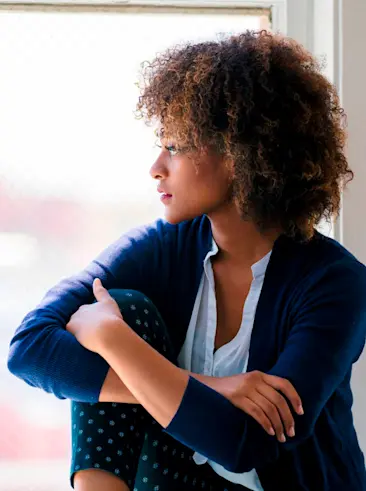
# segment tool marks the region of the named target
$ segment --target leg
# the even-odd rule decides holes
[[[100,470],[94,469],[87,469],[76,473],[74,480],[74,489],[77,491],[99,491],[104,489],[108,489],[108,491],[129,491],[130,489],[124,482],[115,476],[109,473]]]
[[[110,403],[101,403],[91,404],[72,401],[72,451],[71,484],[78,491],[92,491],[103,488],[119,491],[123,491],[132,488],[135,479],[139,458],[144,441],[147,426],[151,425],[152,419],[148,413],[139,405]],[[162,319],[155,307],[145,296],[138,292],[126,290],[110,290],[110,294],[115,298],[127,323],[142,337],[157,350],[173,361],[171,345]]]
[[[98,481],[104,481],[108,490],[107,482],[118,481],[125,483],[123,487],[116,487],[116,491],[121,491],[132,487],[137,468],[139,454],[143,443],[145,425],[147,421],[143,408],[135,405],[111,403],[99,403],[93,404],[72,402],[72,467],[71,484],[77,483],[76,490],[81,491],[92,491],[97,485],[92,479],[99,474]]]
[[[163,431],[160,425],[139,405],[111,403],[90,404],[73,402],[72,407],[73,439],[73,456],[71,481],[77,491],[98,491],[104,489],[111,491],[187,491],[198,489],[209,491],[232,491],[237,488],[245,491],[245,487],[235,485],[218,476],[208,464],[197,466],[192,458],[193,451],[174,439]],[[111,295],[115,298],[127,323],[152,346],[174,363],[173,351],[165,325],[158,311],[148,299],[138,292],[123,290],[110,290]]]

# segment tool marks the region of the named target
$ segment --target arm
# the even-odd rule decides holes
[[[253,372],[223,377],[208,376],[186,371],[187,374],[214,390],[228,399],[237,407],[251,416],[260,424],[267,433],[273,436],[276,434],[279,441],[284,442],[285,433],[292,438],[295,433],[295,423],[290,407],[290,403],[297,414],[303,415],[301,400],[290,382],[285,379],[275,376],[267,375],[262,372]],[[140,404],[112,368],[110,367],[99,397],[99,402],[112,402]],[[147,359],[143,358],[138,361],[144,364],[144,370],[148,371],[152,368],[144,363]],[[110,349],[118,349],[114,343]],[[282,394],[284,394],[290,402],[289,404]]]
[[[280,446],[287,449],[293,449],[311,435],[317,420],[328,399],[347,375],[362,351],[365,340],[366,312],[366,279],[365,268],[357,262],[338,263],[330,266],[323,276],[307,288],[298,306],[294,309],[295,315],[290,333],[284,349],[274,367],[268,373],[286,378],[295,386],[303,402],[305,414],[296,421],[296,436],[283,445],[270,436],[250,417],[217,392],[171,364],[149,346],[130,329],[121,329],[113,335],[114,349],[110,341],[106,340],[100,352],[136,398],[173,437],[234,472],[244,472],[278,459]],[[141,359],[146,360],[149,370],[140,363]]]
[[[140,402],[136,399],[113,369],[109,368],[108,372],[103,384],[99,397],[99,402],[111,402],[135,404],[140,404]],[[220,378],[213,377],[196,374],[190,372],[186,373],[212,388],[223,395],[226,395],[226,385],[221,383]]]
[[[125,384],[113,369],[109,367],[107,375],[105,378],[99,397],[99,402],[110,402],[134,404],[140,404],[140,402],[130,391]],[[203,375],[183,370],[187,375],[192,377],[216,391],[230,400],[234,392],[233,387],[227,382],[237,376],[229,377],[216,377]],[[117,346],[111,344],[110,349],[115,349],[121,358],[121,353]],[[134,348],[129,345],[129,348],[132,352]],[[148,370],[147,363],[145,365],[145,370]],[[122,372],[120,368],[118,372]]]
[[[99,402],[110,402],[134,404],[140,404],[139,400],[132,394],[114,370],[110,366],[99,396]],[[216,377],[197,374],[183,370],[187,375],[192,377],[211,388],[215,390],[227,398],[230,399],[234,391],[232,387],[228,383],[228,379],[232,379],[234,377]],[[116,345],[113,347],[117,350]],[[133,350],[130,345],[129,349]]]
[[[47,292],[39,305],[26,315],[11,341],[8,362],[9,371],[30,385],[44,390],[61,399],[67,398],[85,402],[98,402],[99,393],[109,368],[107,362],[99,355],[84,348],[65,328],[72,314],[78,310],[80,306],[94,301],[92,284],[95,277],[101,278],[106,288],[130,288],[140,290],[149,283],[148,272],[152,269],[145,266],[155,260],[154,254],[158,254],[161,249],[159,241],[163,236],[162,222],[158,221],[156,226],[138,228],[123,236],[105,250],[80,273],[62,281]],[[144,293],[149,294],[146,288]]]
[[[95,295],[98,301],[97,306],[89,315],[85,308],[80,316],[71,321],[67,327],[85,347],[101,354],[112,368],[102,390],[101,398],[113,396],[112,391],[119,390],[118,401],[125,402],[140,403],[160,424],[166,428],[176,413],[181,402],[190,376],[226,397],[240,409],[254,418],[273,437],[276,430],[279,441],[285,441],[284,429],[279,415],[281,414],[288,436],[294,437],[294,421],[286,401],[275,389],[281,390],[291,401],[295,410],[302,414],[301,401],[296,392],[289,382],[278,377],[255,372],[225,377],[213,377],[191,373],[176,366],[153,348],[131,329],[121,317],[106,314],[118,307],[108,291],[100,285],[95,287]],[[259,393],[266,395],[258,398]]]

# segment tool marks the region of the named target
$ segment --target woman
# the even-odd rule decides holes
[[[126,234],[100,254],[84,271],[59,283],[47,293],[41,304],[24,318],[11,343],[9,369],[30,384],[72,401],[73,447],[71,481],[77,491],[112,490],[219,490],[360,491],[366,489],[365,467],[352,420],[351,369],[364,347],[366,319],[366,270],[344,247],[314,230],[320,219],[338,214],[341,188],[352,176],[344,154],[343,113],[333,87],[320,73],[314,58],[294,41],[264,32],[247,32],[239,36],[172,49],[160,55],[145,70],[145,80],[138,106],[141,116],[158,123],[161,152],[151,170],[166,209],[166,219]]]

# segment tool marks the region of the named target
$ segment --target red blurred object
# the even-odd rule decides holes
[[[61,428],[46,428],[33,422],[29,423],[21,417],[19,413],[10,406],[2,404],[0,407],[0,432],[1,436],[0,443],[0,459],[13,460],[24,460],[28,459],[33,460],[42,459],[46,460],[55,459],[64,459],[70,454],[70,448],[69,428],[65,427]]]

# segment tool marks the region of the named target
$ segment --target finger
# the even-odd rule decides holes
[[[112,298],[109,293],[103,286],[100,279],[99,278],[95,278],[93,282],[93,293],[97,301],[104,301],[111,300]]]
[[[66,331],[71,332],[69,333],[74,334],[72,327],[72,325],[73,324],[69,323],[65,326]]]
[[[250,396],[250,400],[262,409],[265,414],[270,421],[273,428],[274,428],[278,441],[284,443],[286,440],[284,433],[284,429],[282,421],[279,413],[275,405],[269,400],[262,395],[257,391],[253,391]]]
[[[83,304],[85,305],[81,305],[78,309],[73,315],[77,314],[77,312],[81,312],[88,309],[91,306],[88,304]]]
[[[264,383],[257,387],[257,391],[274,405],[279,413],[282,421],[284,425],[287,435],[291,437],[295,436],[295,422],[288,404],[285,398],[275,389],[271,386]]]
[[[249,399],[244,397],[245,398],[241,398],[239,403],[237,402],[234,404],[241,409],[249,415],[258,422],[269,435],[274,436],[275,432],[269,419],[260,407],[253,402]]]
[[[277,390],[281,391],[290,401],[294,409],[299,415],[304,415],[304,412],[301,399],[294,387],[287,379],[272,375],[263,374],[263,378],[266,383],[270,385]]]

